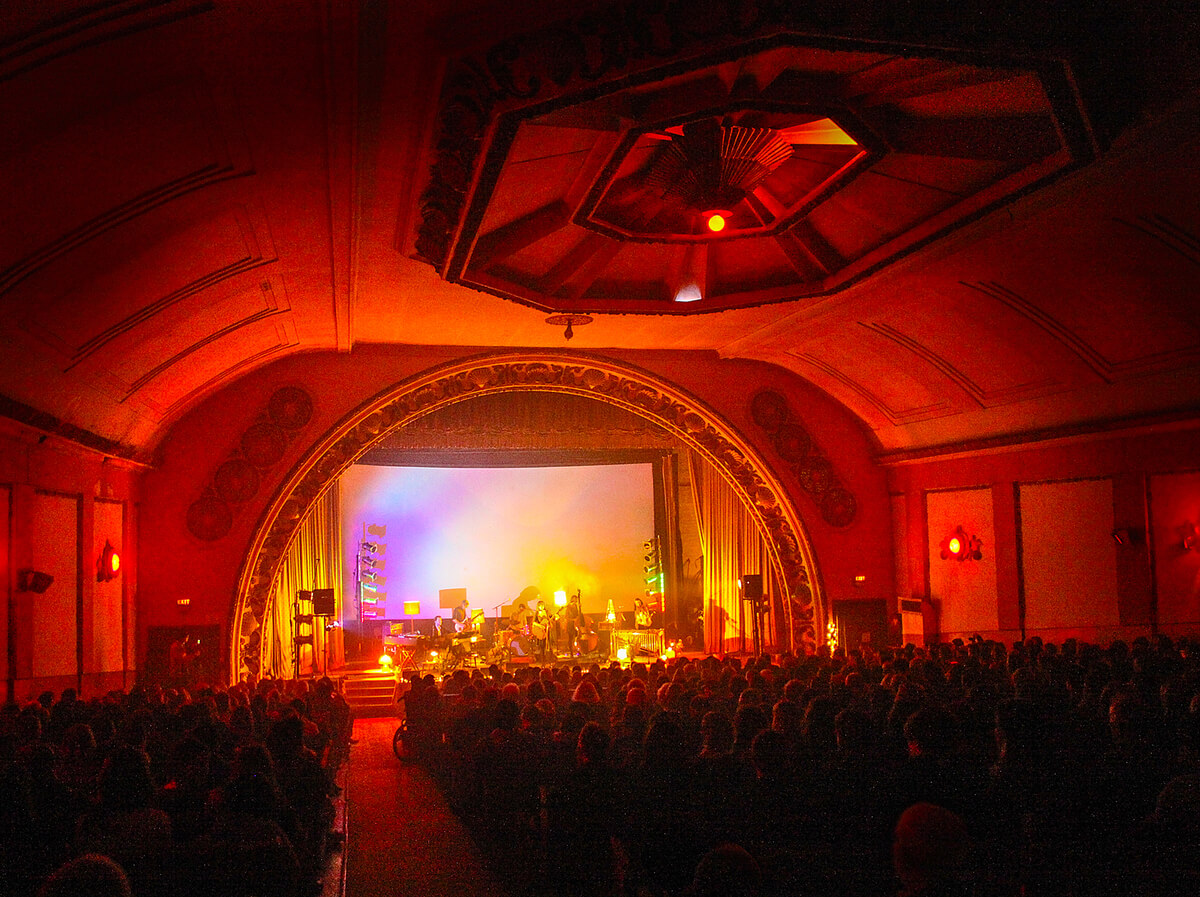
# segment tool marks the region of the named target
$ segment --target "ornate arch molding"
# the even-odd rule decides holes
[[[821,606],[815,560],[807,533],[787,493],[764,460],[728,422],[701,401],[648,372],[629,365],[592,356],[529,352],[517,354],[487,354],[436,367],[406,380],[373,397],[329,430],[293,469],[263,513],[239,575],[231,629],[230,672],[234,680],[244,673],[260,671],[261,623],[266,609],[271,583],[302,518],[319,496],[356,460],[391,431],[449,405],[497,392],[538,391],[572,394],[610,403],[658,424],[707,459],[722,474],[741,499],[764,536],[770,560],[786,593],[781,596],[793,650],[818,639]]]

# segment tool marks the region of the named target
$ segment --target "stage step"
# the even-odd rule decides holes
[[[342,691],[356,718],[392,716],[396,715],[397,707],[394,701],[396,681],[393,674],[375,671],[349,672],[342,681]]]

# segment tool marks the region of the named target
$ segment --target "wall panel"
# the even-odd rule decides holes
[[[1112,480],[1098,479],[1059,483],[1019,484],[1018,496],[1020,520],[1021,568],[1024,596],[1026,631],[1068,628],[1112,627],[1119,625],[1116,548],[1112,535],[1114,517]]]
[[[990,487],[926,493],[930,596],[938,610],[938,630],[945,639],[977,633],[995,633],[998,629],[998,601],[992,492]],[[940,558],[940,543],[959,526],[982,540],[982,560],[960,561]]]
[[[911,597],[913,590],[909,580],[909,571],[907,501],[905,495],[891,495],[891,501],[893,536],[893,548],[895,569],[894,594],[899,597]]]
[[[77,636],[79,594],[79,549],[80,497],[38,492],[33,499],[30,524],[31,553],[33,568],[51,575],[54,581],[43,594],[30,596],[32,604],[33,677],[74,676],[78,675]]]
[[[89,625],[85,627],[84,673],[120,672],[124,668],[123,635],[123,598],[125,577],[123,569],[113,580],[95,583]],[[102,553],[106,541],[110,542],[124,559],[123,533],[124,529],[124,503],[96,500],[94,507],[94,526],[91,553],[84,567],[88,569]]]
[[[6,680],[13,676],[9,646],[9,635],[11,623],[11,586],[14,576],[12,569],[12,553],[13,549],[11,536],[12,488],[4,484],[0,489],[0,672]]]
[[[1200,528],[1200,472],[1191,472],[1150,477],[1150,514],[1152,535],[1154,574],[1157,587],[1157,616],[1159,625],[1169,627],[1183,623],[1200,624],[1200,550],[1186,551],[1182,542],[1194,527]]]

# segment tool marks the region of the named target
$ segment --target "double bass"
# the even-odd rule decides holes
[[[577,636],[573,648],[574,652],[579,655],[592,653],[598,648],[599,636],[595,626],[589,616],[580,613],[577,623]]]

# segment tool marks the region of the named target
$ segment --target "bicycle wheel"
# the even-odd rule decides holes
[[[405,760],[409,759],[410,755],[407,742],[408,736],[407,727],[405,723],[401,723],[394,733],[392,746],[395,756],[400,760]]]

